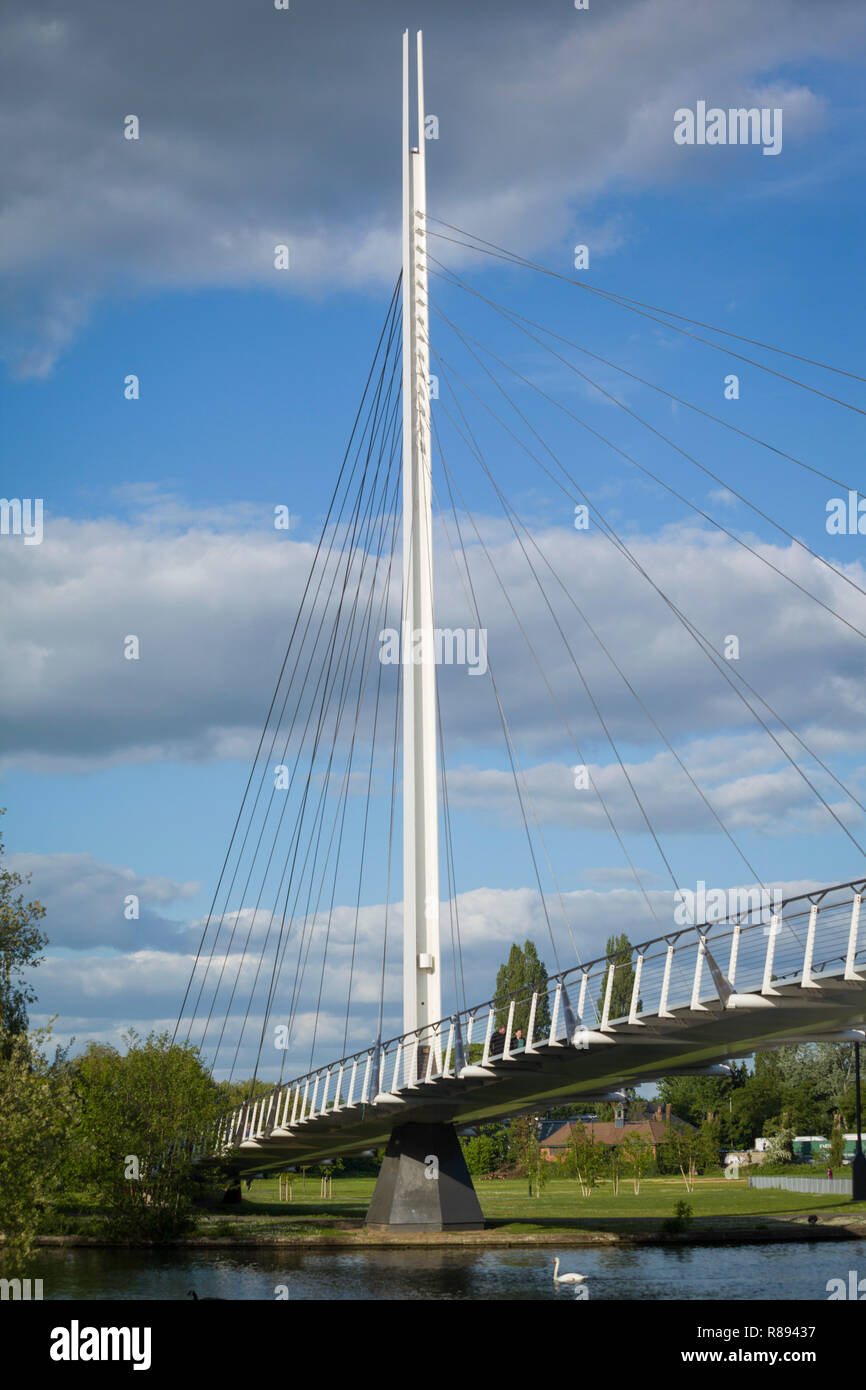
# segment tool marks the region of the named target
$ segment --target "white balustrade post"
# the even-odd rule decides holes
[[[699,942],[697,951],[690,1007],[691,1011],[706,1011],[706,1007],[700,1004],[700,994],[702,969],[706,951],[705,941],[702,937]]]
[[[765,959],[761,994],[767,996],[778,995],[779,991],[772,987],[774,957],[776,940],[779,933],[780,923],[778,915],[774,914],[771,919],[770,925],[767,931],[767,948]]]
[[[670,983],[674,945],[668,944],[663,976],[660,1000],[658,1012],[658,1018],[671,1018],[675,1016],[667,1008]]]
[[[818,904],[812,904],[810,912],[801,981],[801,988],[820,988],[812,979],[812,966],[818,914],[819,910]]]
[[[489,1011],[482,1057],[482,1065],[487,1065],[489,1057],[491,1037],[495,1015],[492,1005]]]
[[[644,960],[644,956],[640,953],[637,957],[633,986],[629,1012],[629,1025],[639,1024],[638,1012],[641,978]]]
[[[856,972],[854,967],[858,944],[859,924],[862,895],[855,894],[853,901],[844,979],[848,981],[861,981],[864,977]]]
[[[556,1040],[557,1035],[562,984],[560,980],[557,986],[554,1001],[554,1006],[552,1011],[551,1022],[548,1040],[548,1045],[553,1046]]]
[[[516,1000],[512,999],[509,1005],[509,1009],[507,1019],[505,1043],[502,1054],[503,1060],[510,1060],[511,1056],[511,1039]]]
[[[735,984],[741,929],[741,925],[737,922],[733,928],[727,977],[729,984],[733,987]]]
[[[607,1030],[608,1026],[610,1011],[615,970],[615,961],[609,963],[607,978],[605,988],[605,995],[603,1005],[602,1017],[600,1026],[602,1031]]]
[[[533,1044],[534,1032],[538,1000],[538,992],[535,991],[532,997],[527,1031],[526,1044],[525,1049],[527,1053],[534,1051]]]

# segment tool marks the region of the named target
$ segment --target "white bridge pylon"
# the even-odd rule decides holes
[[[760,909],[723,921],[680,929],[633,949],[629,958],[606,957],[555,976],[534,992],[484,1003],[342,1059],[285,1084],[221,1118],[212,1137],[224,1160],[241,1172],[324,1159],[383,1145],[396,1122],[473,1124],[574,1100],[585,1101],[665,1076],[704,1072],[729,1059],[789,1042],[866,1040],[866,936],[860,914],[866,881],[861,880],[786,900],[770,921]],[[631,985],[627,1010],[613,1016],[617,971],[626,971]],[[511,1024],[517,1007],[530,1004],[525,1044],[514,1046]],[[498,1014],[508,1015],[503,1051],[491,1048]],[[421,1034],[425,1040],[423,1071],[415,1077],[405,1058],[418,1056]],[[549,1011],[550,1023],[542,1032],[535,1022]]]
[[[403,468],[403,591],[402,654],[404,909],[404,1031],[419,1033],[419,1048],[442,1013],[439,926],[438,817],[436,722],[436,676],[433,597],[432,477],[429,374],[428,301],[426,261],[426,179],[422,33],[417,34],[416,67],[417,146],[410,143],[410,34],[403,32],[403,262],[402,285],[403,331]],[[408,1068],[418,1067],[415,1055],[405,1058]]]

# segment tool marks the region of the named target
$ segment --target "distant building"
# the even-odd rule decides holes
[[[636,1120],[619,1118],[613,1121],[584,1120],[577,1116],[565,1121],[545,1121],[539,1136],[542,1156],[549,1161],[557,1161],[565,1157],[571,1135],[577,1123],[582,1123],[587,1137],[602,1146],[609,1147],[621,1145],[632,1135],[638,1135],[651,1143],[654,1158],[658,1144],[664,1142],[670,1127],[684,1131],[693,1131],[695,1127],[671,1114],[671,1108],[668,1104],[664,1116],[660,1105],[651,1113],[651,1117]]]

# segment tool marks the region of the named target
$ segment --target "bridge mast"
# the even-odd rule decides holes
[[[404,948],[404,1028],[407,1033],[438,1021],[442,1017],[439,934],[438,815],[436,730],[436,671],[433,613],[432,495],[427,275],[426,264],[426,185],[422,33],[417,33],[417,147],[410,145],[410,48],[408,29],[403,36],[403,256],[402,295],[403,317],[403,629],[402,633],[403,731]]]

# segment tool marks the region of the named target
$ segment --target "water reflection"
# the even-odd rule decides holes
[[[45,1299],[188,1299],[188,1293],[234,1300],[273,1300],[279,1296],[294,1300],[548,1300],[552,1299],[589,1300],[827,1300],[826,1282],[856,1269],[866,1276],[866,1241],[834,1242],[733,1247],[627,1248],[594,1247],[482,1250],[464,1247],[388,1250],[127,1251],[90,1249],[38,1250],[32,1262],[31,1277],[43,1279]],[[579,1272],[587,1276],[587,1286],[553,1284],[553,1259],[559,1255],[562,1273]]]

